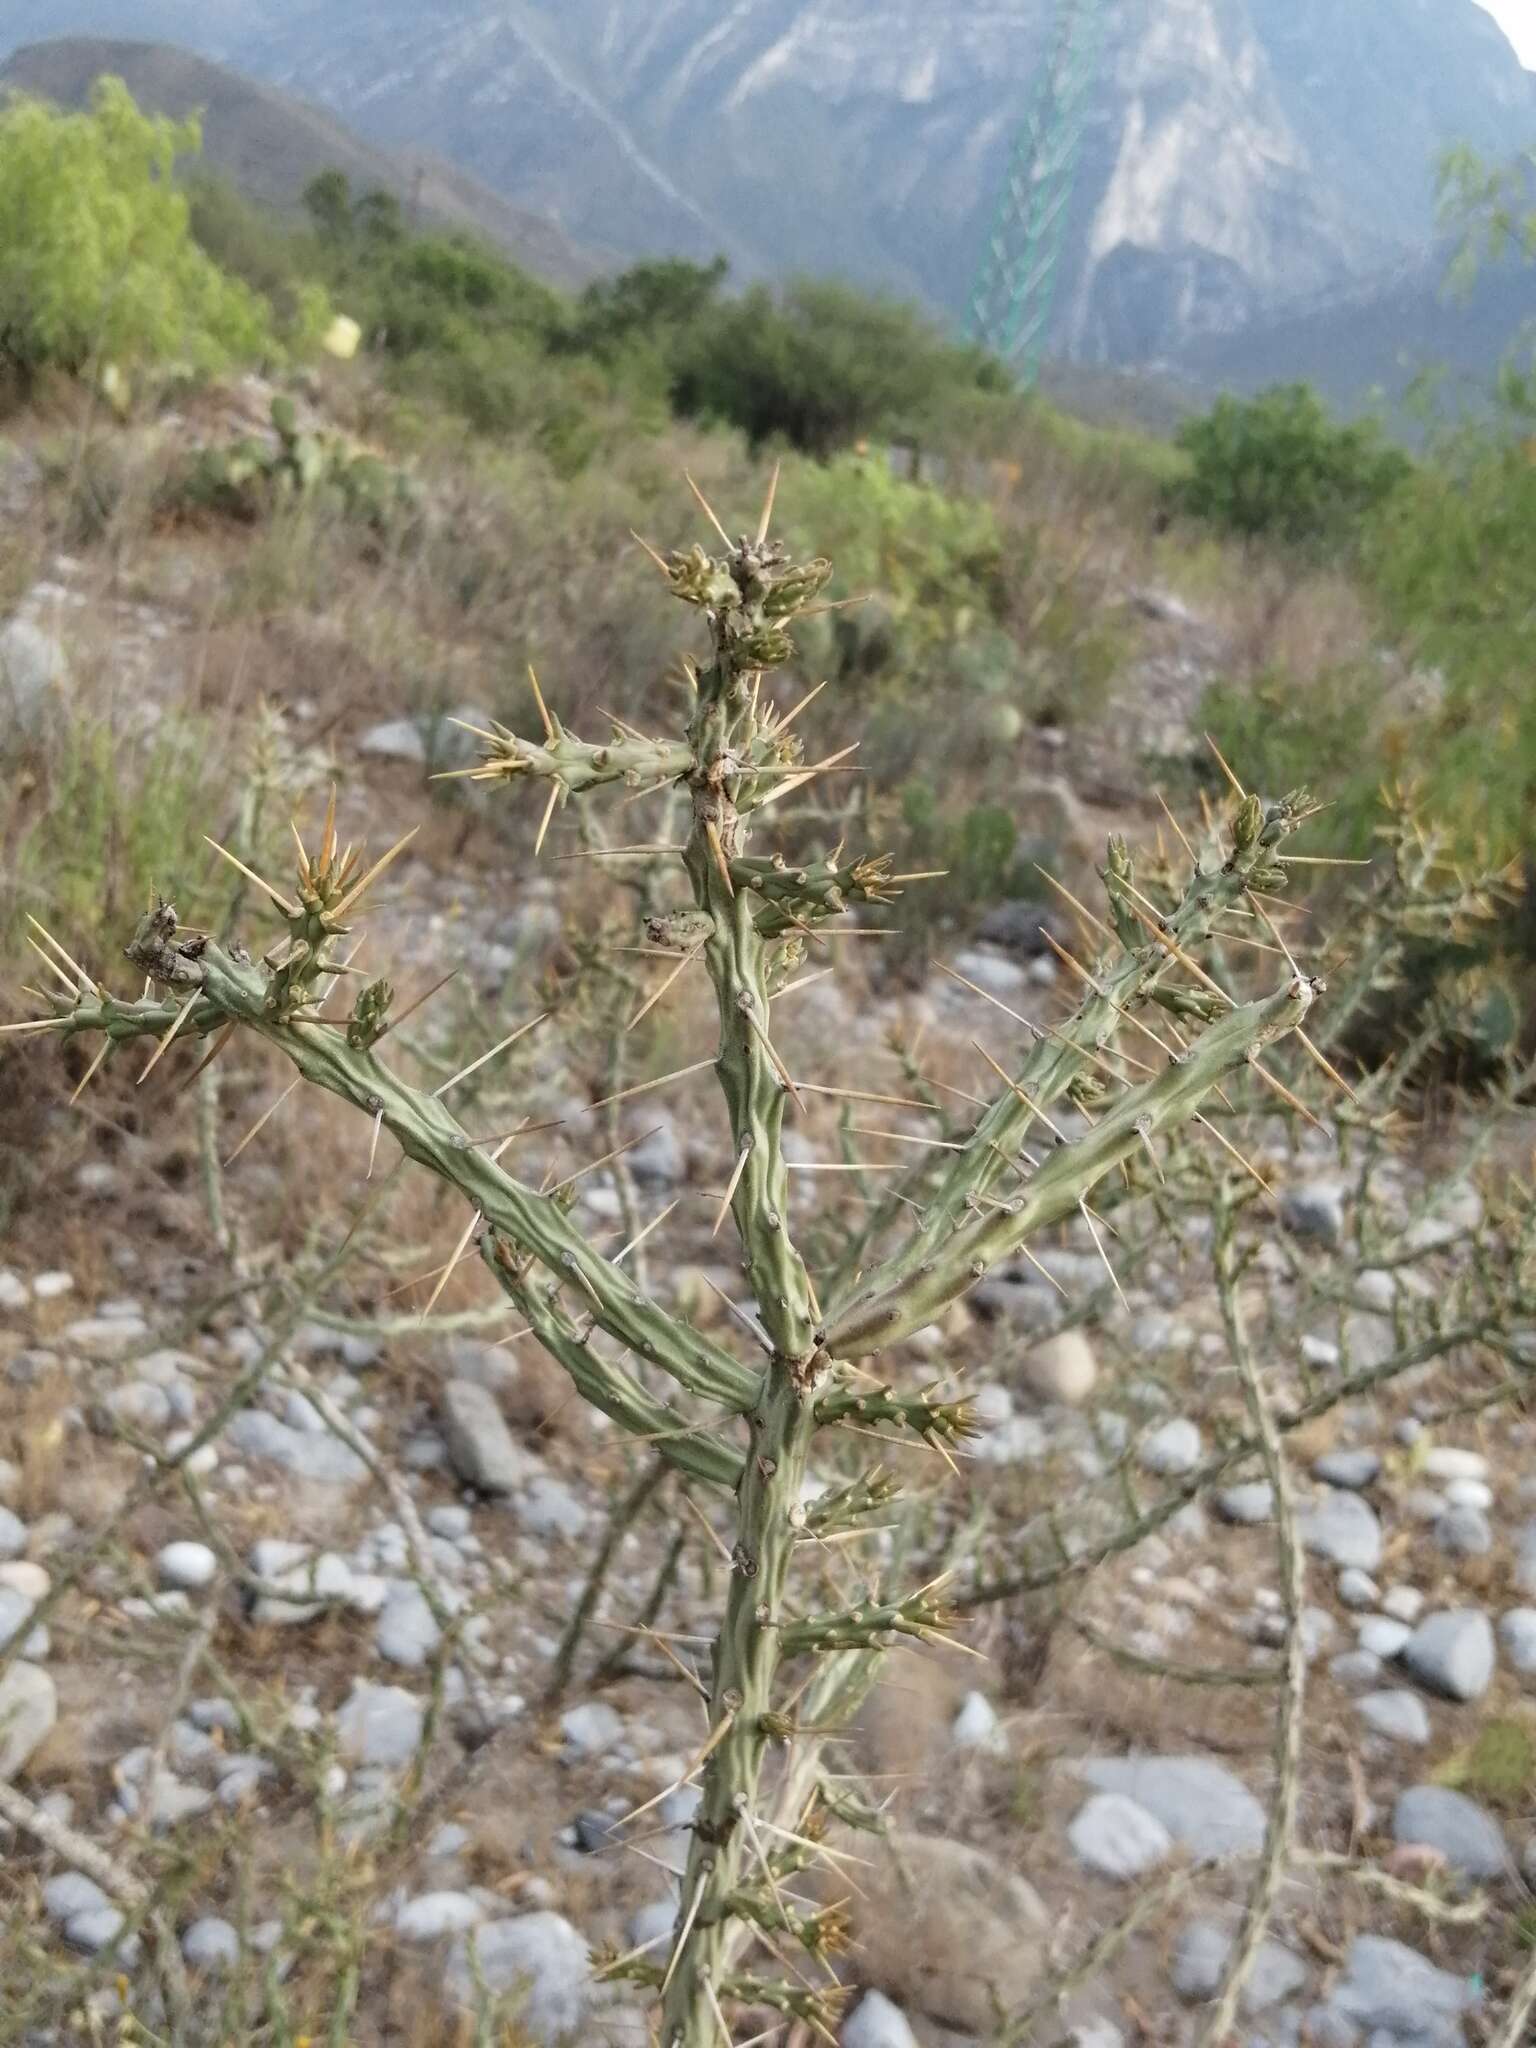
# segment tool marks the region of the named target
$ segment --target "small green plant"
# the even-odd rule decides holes
[[[160,992],[117,997],[39,924],[58,995],[47,1014],[4,1029],[117,1048],[152,1039],[146,1076],[178,1037],[219,1046],[240,1027],[397,1140],[408,1157],[464,1197],[482,1264],[583,1397],[701,1488],[733,1503],[734,1536],[709,1676],[701,1791],[670,1960],[619,1957],[609,1971],[654,1989],[662,2048],[717,2048],[726,2007],[766,2007],[830,2036],[838,1988],[766,1969],[749,1954],[760,1933],[770,1959],[786,1944],[822,1966],[847,1939],[844,1912],[786,1901],[784,1882],[809,1864],[830,1821],[877,1830],[882,1818],[821,1767],[820,1737],[868,1686],[879,1651],[899,1639],[942,1640],[953,1619],[941,1580],[847,1596],[823,1563],[829,1538],[870,1529],[899,1496],[899,1482],[871,1459],[808,1506],[807,1467],[825,1432],[947,1447],[973,1431],[971,1408],[934,1385],[904,1392],[875,1363],[1051,1226],[1081,1213],[1093,1188],[1179,1131],[1221,1083],[1306,1019],[1318,985],[1296,970],[1260,999],[1244,1004],[1174,980],[1227,912],[1287,882],[1280,848],[1316,809],[1303,791],[1267,804],[1246,795],[1166,916],[1140,913],[1130,850],[1111,841],[1104,879],[1117,938],[1095,965],[1084,1002],[1057,1030],[1037,1033],[1020,1065],[949,1147],[925,1202],[890,1210],[896,1228],[842,1277],[812,1274],[798,1241],[783,1126],[804,1098],[775,1042],[772,1003],[796,973],[807,941],[861,903],[890,901],[911,880],[878,852],[798,863],[754,842],[785,789],[818,773],[771,688],[831,573],[826,560],[797,560],[769,536],[770,501],[753,535],[654,558],[670,590],[704,625],[684,729],[654,738],[616,717],[606,738],[583,740],[545,707],[533,738],[493,727],[472,777],[488,787],[546,785],[540,841],[558,806],[597,791],[676,787],[690,814],[680,873],[644,917],[643,935],[674,979],[698,964],[712,986],[719,1029],[713,1068],[724,1102],[732,1163],[719,1217],[732,1216],[757,1314],[746,1355],[687,1323],[583,1237],[570,1216],[569,1181],[546,1193],[499,1163],[514,1132],[491,1148],[464,1129],[443,1095],[409,1084],[380,1054],[394,999],[389,980],[368,981],[345,1017],[326,1008],[364,897],[411,835],[370,866],[338,847],[333,810],[286,885],[255,877],[278,926],[277,943],[258,955],[183,926],[163,896],[134,924],[126,954]],[[1190,1041],[1136,1085],[1104,1080],[1105,1053],[1126,1014],[1149,1004],[1173,1007]],[[973,833],[977,868],[1001,858],[1005,822],[981,816]],[[770,1820],[767,1809],[781,1758],[793,1827]],[[1071,1137],[1051,1114],[1091,1104],[1091,1121]]]
[[[1437,1781],[1465,1792],[1501,1810],[1526,1812],[1536,1791],[1536,1726],[1528,1716],[1495,1718],[1486,1723],[1469,1746],[1457,1752],[1436,1774]]]
[[[395,526],[419,508],[419,494],[410,473],[349,442],[345,437],[299,426],[295,401],[281,393],[271,403],[272,439],[248,435],[227,446],[200,450],[174,492],[183,502],[209,506],[248,520],[256,520],[280,503],[330,494],[346,517],[360,520],[380,530]]]

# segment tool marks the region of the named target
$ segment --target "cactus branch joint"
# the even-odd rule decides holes
[[[800,961],[805,941],[858,905],[888,902],[910,883],[882,853],[799,862],[748,846],[757,811],[841,757],[807,765],[800,736],[768,701],[767,678],[793,656],[792,624],[826,587],[829,563],[794,561],[767,533],[767,515],[756,535],[653,559],[675,597],[701,613],[708,652],[690,667],[693,713],[682,735],[650,739],[614,713],[606,741],[570,734],[531,678],[540,731],[527,739],[498,724],[481,731],[480,783],[547,783],[544,812],[609,786],[681,785],[692,811],[680,857],[694,905],[647,929],[652,949],[704,962],[719,1014],[714,1070],[728,1118],[733,1169],[720,1212],[733,1218],[765,1348],[744,1359],[651,1300],[619,1262],[595,1251],[572,1222],[565,1186],[541,1193],[476,1144],[442,1096],[407,1081],[380,1056],[395,997],[387,980],[367,981],[342,1018],[323,1012],[347,965],[336,950],[409,834],[370,866],[337,846],[334,798],[316,846],[300,846],[293,882],[279,887],[219,848],[259,889],[282,930],[261,957],[182,928],[172,904],[157,902],[127,940],[127,957],[160,993],[126,1001],[109,993],[39,924],[36,944],[59,988],[48,1013],[4,1030],[102,1038],[101,1055],[132,1040],[153,1041],[152,1068],[175,1039],[221,1046],[236,1027],[267,1041],[305,1081],[344,1100],[465,1201],[483,1265],[581,1396],[690,1479],[735,1502],[729,1581],[708,1677],[709,1735],[694,1768],[702,1783],[674,1949],[664,1967],[620,1957],[611,1969],[656,1990],[662,2048],[714,2048],[722,2039],[722,2002],[791,2014],[830,2041],[835,1994],[742,1975],[741,1955],[770,1932],[821,1962],[839,1939],[839,1915],[786,1909],[778,1880],[821,1854],[822,1829],[852,1807],[815,1768],[815,1660],[824,1660],[828,1699],[899,1636],[944,1640],[956,1619],[935,1585],[818,1614],[795,1605],[797,1552],[887,1513],[899,1487],[877,1463],[808,1510],[802,1493],[817,1433],[847,1428],[948,1453],[972,1430],[967,1403],[882,1383],[857,1363],[918,1333],[1047,1226],[1080,1210],[1105,1175],[1148,1156],[1280,1036],[1300,1029],[1321,986],[1294,967],[1260,1000],[1235,1003],[1193,958],[1227,912],[1287,885],[1282,845],[1318,808],[1301,790],[1266,804],[1234,783],[1234,814],[1195,856],[1177,906],[1159,912],[1137,887],[1130,849],[1114,839],[1102,874],[1109,911],[1104,955],[1076,969],[1083,998],[1064,1024],[1029,1034],[1028,1049],[958,1141],[940,1149],[921,1204],[893,1194],[863,1241],[892,1247],[820,1294],[794,1237],[783,1120],[804,1103],[774,1043],[771,1004]],[[775,1832],[762,1806],[772,1751],[805,1749],[796,1830]],[[1172,1046],[1145,1025],[1131,1086],[1110,1062],[1120,1028],[1150,1004],[1202,1032]],[[1085,1130],[1063,1136],[1051,1108],[1093,1102]],[[598,1330],[652,1373],[649,1385],[593,1343]]]

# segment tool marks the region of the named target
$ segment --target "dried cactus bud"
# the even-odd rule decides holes
[[[346,1033],[348,1045],[355,1050],[367,1049],[382,1035],[394,994],[393,988],[388,981],[381,979],[367,985],[358,995]]]
[[[1257,844],[1264,825],[1264,812],[1258,797],[1250,793],[1243,800],[1233,821],[1233,835],[1235,847],[1240,854],[1246,854]]]
[[[708,914],[692,909],[678,909],[666,913],[648,916],[644,920],[645,935],[652,944],[671,950],[687,951],[707,937],[712,928],[712,921]]]

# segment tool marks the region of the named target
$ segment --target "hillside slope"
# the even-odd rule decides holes
[[[22,46],[0,65],[0,90],[9,87],[68,106],[84,105],[95,79],[106,73],[123,78],[142,107],[179,118],[196,113],[203,123],[203,162],[255,200],[286,209],[296,206],[309,179],[330,166],[345,171],[355,190],[383,188],[397,195],[423,224],[471,231],[493,242],[537,274],[558,283],[579,284],[602,267],[602,258],[572,242],[551,222],[508,201],[456,166],[425,152],[395,152],[364,140],[332,113],[182,49],[150,42],[79,37]]]

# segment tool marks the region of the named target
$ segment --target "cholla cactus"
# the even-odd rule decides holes
[[[737,1963],[759,1930],[823,1960],[843,1938],[842,1916],[787,1903],[781,1884],[810,1858],[827,1818],[869,1819],[803,1762],[818,1732],[787,1661],[870,1652],[901,1635],[932,1639],[951,1623],[939,1585],[834,1612],[805,1612],[796,1597],[796,1563],[804,1547],[885,1513],[897,1488],[875,1464],[808,1511],[802,1495],[817,1434],[853,1418],[868,1433],[948,1445],[971,1429],[966,1405],[880,1381],[860,1364],[921,1330],[1046,1226],[1085,1209],[1097,1181],[1191,1119],[1222,1079],[1305,1019],[1318,985],[1297,971],[1265,999],[1238,1005],[1216,989],[1192,955],[1251,891],[1284,886],[1283,843],[1313,809],[1301,792],[1268,805],[1244,795],[1221,853],[1195,860],[1176,908],[1164,915],[1139,891],[1129,851],[1114,843],[1104,875],[1114,931],[1076,1012],[1059,1030],[1035,1031],[1027,1058],[1002,1084],[902,1235],[866,1234],[862,1267],[822,1296],[795,1240],[782,1130],[801,1098],[775,1042],[770,1004],[808,939],[859,903],[887,900],[907,882],[881,854],[795,864],[752,842],[779,798],[833,762],[806,763],[792,717],[772,707],[770,676],[792,656],[791,629],[828,582],[827,562],[794,563],[768,534],[769,507],[754,535],[657,560],[675,596],[700,612],[708,640],[685,733],[654,739],[617,720],[608,740],[582,741],[544,708],[538,737],[489,730],[478,781],[548,784],[540,840],[557,805],[607,786],[682,785],[692,814],[682,858],[693,906],[651,918],[649,939],[681,964],[701,959],[715,991],[720,1030],[714,1066],[729,1122],[733,1166],[727,1195],[766,1346],[745,1359],[668,1312],[579,1234],[560,1195],[527,1186],[463,1130],[443,1097],[408,1084],[387,1063],[391,987],[373,980],[340,1019],[323,1009],[344,967],[337,949],[395,847],[369,870],[337,847],[333,815],[288,890],[260,881],[283,932],[261,959],[184,930],[163,901],[140,921],[127,955],[165,993],[125,1002],[107,993],[47,934],[40,934],[62,992],[51,1015],[7,1029],[157,1041],[150,1067],[177,1035],[221,1043],[239,1026],[283,1052],[303,1079],[346,1100],[466,1200],[484,1264],[585,1398],[689,1476],[735,1497],[730,1582],[713,1652],[702,1781],[674,1948],[664,1966],[625,1958],[624,1971],[656,1986],[663,2048],[729,2048],[732,2004],[792,2013],[830,2040],[836,2005],[828,1992],[743,1975]],[[1150,1003],[1207,1027],[1164,1057],[1129,1086],[1113,1045],[1125,1021]],[[800,1826],[770,1833],[762,1805],[771,1751],[787,1748]],[[590,1341],[601,1329],[704,1410],[674,1408]],[[1063,1137],[1050,1113],[1065,1098],[1084,1111],[1082,1136]]]

